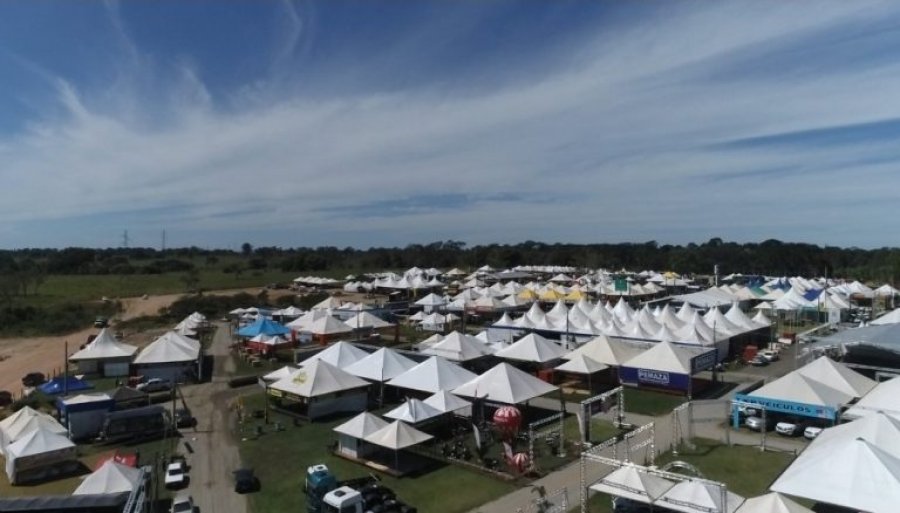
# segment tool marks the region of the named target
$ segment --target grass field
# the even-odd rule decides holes
[[[670,412],[676,407],[686,401],[685,397],[655,391],[638,389],[625,387],[624,391],[625,411],[644,415],[657,416]]]
[[[289,418],[273,413],[274,420],[279,420],[287,429],[277,432],[270,425],[265,427],[266,433],[257,439],[241,442],[241,454],[244,464],[254,468],[262,483],[262,490],[250,496],[251,508],[258,513],[277,511],[305,511],[305,499],[303,485],[306,467],[318,463],[325,463],[340,480],[366,476],[371,471],[365,467],[331,455],[328,451],[328,445],[336,439],[331,429],[347,419],[341,419],[328,422],[304,423],[297,428]],[[398,479],[382,475],[384,485],[392,489],[402,501],[417,507],[419,511],[433,513],[461,513],[512,491],[516,486],[455,465],[440,465],[421,476]],[[253,394],[245,400],[246,407],[261,407],[263,394]],[[245,425],[244,432],[252,432],[253,427]]]

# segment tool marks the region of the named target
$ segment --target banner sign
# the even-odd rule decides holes
[[[620,382],[625,383],[641,385],[680,390],[687,390],[690,382],[690,375],[674,373],[652,369],[648,369],[625,367],[619,367],[619,374]]]
[[[734,408],[736,409],[738,404],[759,406],[769,411],[785,413],[801,416],[832,420],[835,421],[837,414],[837,408],[831,407],[786,401],[742,394],[736,394],[733,400],[735,404]]]
[[[717,359],[717,351],[713,350],[694,357],[691,364],[692,368],[692,372],[697,373],[714,367]]]

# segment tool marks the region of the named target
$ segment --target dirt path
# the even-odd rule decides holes
[[[229,347],[231,341],[227,325],[220,323],[212,344],[206,354],[214,357],[214,371],[212,381],[184,388],[185,400],[198,422],[197,431],[183,430],[184,442],[190,443],[193,453],[188,454],[188,462],[191,466],[189,491],[201,513],[246,513],[248,509],[247,498],[234,492],[231,471],[240,467],[240,458],[236,438],[231,432],[234,422],[234,411],[229,407],[240,391],[230,389],[227,385],[227,367],[232,364]]]

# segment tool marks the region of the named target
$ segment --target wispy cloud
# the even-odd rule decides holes
[[[0,191],[0,216],[13,225],[47,231],[44,244],[116,244],[119,229],[179,231],[208,244],[233,244],[253,233],[257,244],[350,244],[363,246],[449,238],[479,242],[536,239],[554,241],[649,240],[683,242],[719,236],[741,240],[774,237],[879,247],[897,222],[885,218],[887,191],[897,190],[900,64],[889,58],[858,58],[900,45],[900,35],[888,28],[900,15],[894,5],[822,3],[661,4],[608,24],[598,16],[597,27],[549,44],[530,61],[514,58],[515,68],[498,66],[504,55],[491,53],[488,23],[422,17],[398,32],[388,53],[368,46],[365,38],[349,39],[336,55],[316,56],[318,39],[340,28],[324,22],[323,4],[284,4],[275,42],[259,57],[273,63],[269,77],[251,77],[234,89],[222,91],[188,50],[178,55],[151,55],[130,36],[126,15],[112,2],[106,10],[121,54],[117,78],[102,87],[55,75],[53,101],[65,114],[30,118],[27,129],[0,139],[0,175],[16,184]],[[436,48],[416,46],[415,33],[463,45],[472,61],[460,71],[467,81],[430,80],[415,74],[434,72]],[[323,86],[331,81],[305,78],[305,68],[334,70],[345,83],[333,90]],[[56,230],[62,220],[106,215],[108,223],[84,223],[81,232]],[[152,211],[161,205],[177,205],[163,215],[123,216],[108,213]],[[0,232],[0,245],[18,246],[17,238]],[[455,42],[459,33],[477,36],[473,42]],[[848,198],[859,198],[860,208],[848,208]],[[403,7],[386,2],[386,11]]]

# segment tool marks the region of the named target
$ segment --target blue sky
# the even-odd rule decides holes
[[[133,245],[158,246],[164,229],[170,246],[237,247],[246,240],[257,246],[348,245],[362,247],[453,239],[474,243],[658,241],[662,243],[702,242],[714,236],[736,241],[783,240],[866,247],[897,245],[900,171],[900,4],[859,2],[720,2],[480,1],[144,2],[78,2],[25,0],[0,3],[0,178],[0,247],[118,246],[126,229]]]

